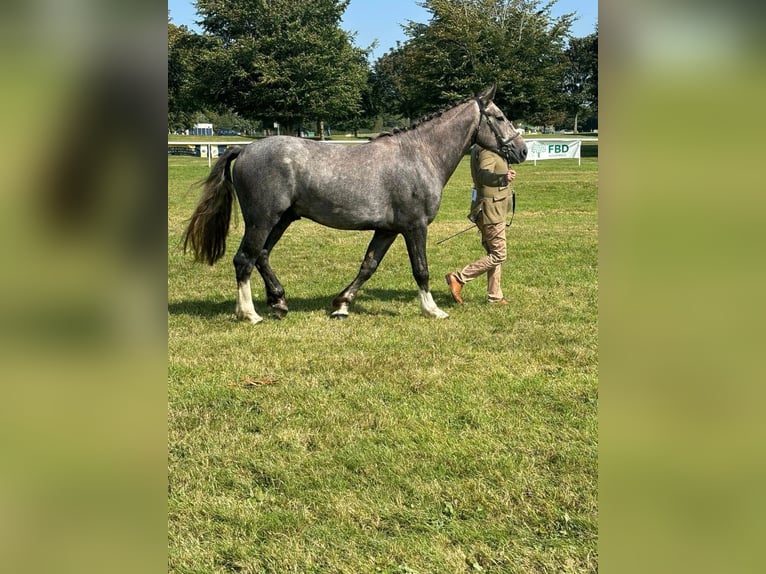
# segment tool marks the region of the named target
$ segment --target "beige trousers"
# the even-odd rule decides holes
[[[506,247],[505,222],[495,224],[479,225],[482,238],[482,243],[487,255],[471,263],[455,274],[458,280],[464,284],[486,273],[488,282],[487,287],[488,300],[492,302],[503,299],[503,294],[501,286],[502,264],[506,259],[507,253]]]

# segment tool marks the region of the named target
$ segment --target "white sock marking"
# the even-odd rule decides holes
[[[430,291],[419,290],[422,313],[426,316],[442,319],[449,318],[448,314],[440,309],[438,307],[434,301]]]
[[[251,291],[250,280],[242,282],[238,282],[238,294],[236,310],[237,319],[254,323],[260,323],[263,319],[257,313],[254,308]]]

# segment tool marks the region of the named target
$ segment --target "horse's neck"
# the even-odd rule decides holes
[[[460,161],[471,143],[473,134],[477,124],[477,115],[472,103],[468,102],[447,111],[437,118],[422,124],[410,133],[413,142],[417,148],[412,151],[429,156],[444,185],[456,169]]]

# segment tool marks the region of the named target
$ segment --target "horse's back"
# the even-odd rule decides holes
[[[362,157],[369,153],[377,147],[368,142],[357,144],[331,143],[290,136],[273,136],[252,142],[245,147],[239,161],[243,158],[247,158],[251,161],[272,161],[278,158],[284,158],[295,162],[308,164],[314,162],[330,159],[342,160],[355,157]]]
[[[274,136],[248,144],[237,159],[232,172],[235,186],[245,220],[291,209],[296,216],[308,218],[328,226],[345,229],[370,229],[382,224],[381,216],[386,214],[389,198],[384,190],[377,187],[380,179],[373,174],[384,165],[391,166],[391,162],[386,162],[381,146],[372,143],[354,144],[342,144],[326,143],[289,136]]]
[[[372,158],[378,157],[375,146],[369,143],[357,144],[339,144],[327,143],[290,136],[274,136],[248,144],[238,158],[233,171],[235,178],[239,178],[239,184],[249,187],[253,185],[269,186],[276,185],[292,187],[316,184],[320,186],[323,182],[354,179],[362,181],[361,174],[371,169],[374,164],[380,161]]]

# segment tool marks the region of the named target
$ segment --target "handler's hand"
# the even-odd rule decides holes
[[[516,171],[512,169],[509,169],[506,175],[508,183],[510,183],[514,180],[516,173]]]

